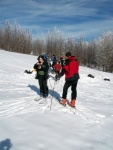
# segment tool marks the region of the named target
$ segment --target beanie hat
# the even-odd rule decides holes
[[[64,55],[68,57],[71,56],[71,52],[68,52]]]

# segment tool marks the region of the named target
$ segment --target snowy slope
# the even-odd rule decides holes
[[[112,150],[113,148],[112,140],[113,136],[112,134],[113,118],[113,95],[112,91],[113,87],[113,74],[103,72],[95,70],[80,66],[80,79],[78,85],[77,110],[72,109],[68,107],[61,106],[56,98],[62,95],[63,85],[65,81],[63,76],[56,84],[54,78],[54,74],[50,73],[50,77],[48,81],[49,90],[50,94],[46,100],[34,101],[34,99],[39,97],[39,88],[37,80],[34,78],[36,73],[30,74],[25,74],[23,70],[32,70],[34,64],[37,60],[37,57],[28,55],[21,54],[0,50],[0,150],[4,150],[6,147],[12,150],[83,150]],[[90,78],[86,76],[89,74],[93,74],[96,78]],[[69,88],[68,99],[70,101],[71,90]],[[104,81],[103,78],[109,78],[111,81]]]

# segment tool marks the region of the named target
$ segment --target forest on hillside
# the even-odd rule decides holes
[[[0,49],[3,49],[8,51],[21,53],[26,54],[38,55],[44,53],[45,53],[51,58],[53,54],[57,56],[58,59],[68,51],[72,52],[72,54],[76,56],[81,65],[86,66],[91,68],[95,68],[104,71],[109,72],[113,72],[113,32],[109,32],[103,33],[103,35],[97,39],[95,39],[89,42],[85,41],[83,37],[81,37],[78,39],[74,39],[71,37],[65,38],[63,32],[58,29],[55,27],[53,31],[48,31],[47,36],[42,38],[43,37],[38,37],[34,39],[33,39],[31,30],[26,30],[23,28],[17,23],[11,24],[10,22],[6,22],[5,25],[0,25]]]

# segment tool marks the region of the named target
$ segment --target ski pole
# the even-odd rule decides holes
[[[48,79],[49,81],[51,89],[52,88],[51,81],[50,83],[50,78]]]
[[[55,88],[55,86],[56,80],[54,83],[53,89],[51,90],[53,90],[51,95],[52,95],[51,99],[50,110],[51,112],[52,108],[52,101]]]

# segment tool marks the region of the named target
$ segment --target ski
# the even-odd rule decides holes
[[[47,100],[47,98],[51,98],[50,94],[49,96],[45,97],[42,96],[34,99],[34,101],[40,102],[37,104],[44,104],[45,102],[48,103]]]
[[[45,104],[43,103],[47,102],[45,98],[43,97],[39,97],[41,98],[35,98],[34,101],[40,102],[37,104]]]
[[[67,111],[68,112],[72,114],[75,114],[78,109],[76,108],[78,107],[72,107],[69,105],[69,101],[67,99],[67,103],[68,104],[64,105],[60,103],[61,99],[62,98],[57,96],[55,99],[59,102],[60,105],[64,107]]]
[[[46,101],[47,103],[46,99],[43,98],[42,101],[39,102],[39,104],[44,104]]]
[[[40,98],[35,98],[34,101],[39,101],[44,98],[42,97],[38,97]]]
[[[47,98],[50,96],[46,97],[42,97],[42,101],[39,102],[39,104],[44,104],[45,102],[48,103],[47,100]]]

